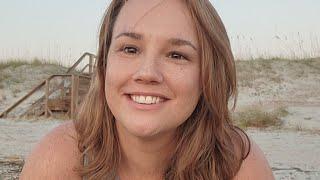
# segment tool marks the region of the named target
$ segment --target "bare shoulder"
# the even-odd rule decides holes
[[[78,166],[80,161],[80,154],[77,147],[76,132],[72,121],[69,121],[58,126],[48,133],[36,146],[28,157],[21,173],[20,178],[21,180],[28,179],[79,179],[76,172],[75,173],[74,168]]]
[[[234,180],[257,180],[255,179],[264,180],[274,180],[274,177],[272,171],[264,154],[257,144],[251,139],[250,140],[251,148],[249,153],[245,160],[242,163],[241,167]]]

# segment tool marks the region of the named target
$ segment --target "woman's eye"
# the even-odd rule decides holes
[[[123,47],[122,50],[124,53],[129,54],[137,54],[138,53],[138,49],[136,47],[126,46],[127,47]]]
[[[169,54],[169,57],[174,59],[187,60],[187,58],[179,53],[175,52],[173,52]]]

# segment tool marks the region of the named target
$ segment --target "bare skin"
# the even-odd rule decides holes
[[[80,154],[77,147],[76,137],[76,133],[72,122],[68,122],[61,125],[54,129],[44,137],[34,149],[28,157],[26,161],[20,176],[20,180],[41,180],[46,179],[50,180],[59,179],[68,179],[81,180],[80,176],[74,171],[74,167],[78,167],[80,164]]]

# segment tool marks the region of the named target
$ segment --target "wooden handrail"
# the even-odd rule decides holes
[[[73,75],[69,74],[54,74],[56,75],[52,75],[45,80],[43,81],[39,84],[33,89],[28,93],[17,101],[3,112],[0,114],[0,118],[4,117],[9,113],[16,107],[29,97],[35,92],[41,88],[45,85],[47,80],[49,81],[54,78],[57,77],[70,77]],[[81,75],[77,75],[82,78],[90,79],[90,76]],[[52,93],[51,91],[50,95]],[[41,98],[43,98],[42,96]]]
[[[0,114],[0,118],[4,117],[16,107],[29,97],[35,92],[47,84],[45,83],[48,82],[52,79],[56,77],[70,77],[73,75],[69,73],[72,72],[81,62],[85,57],[85,56],[89,56],[89,64],[87,64],[83,70],[89,66],[89,68],[92,68],[93,58],[95,58],[97,57],[93,54],[86,52],[76,61],[76,62],[74,65],[67,70],[66,74],[58,74],[52,75],[40,83],[28,93],[17,101],[12,105]],[[81,78],[91,79],[91,77],[89,76],[79,74],[78,76]],[[43,96],[40,98],[38,99],[44,98],[44,96]]]
[[[79,72],[83,73],[86,68],[89,67],[89,64],[88,64]]]
[[[8,108],[3,112],[0,114],[0,118],[4,117],[13,109],[26,99],[30,96],[36,91],[41,88],[41,87],[45,85],[46,81],[45,80],[42,82],[37,86],[33,89],[27,94],[21,98],[15,103]]]
[[[72,65],[74,66],[72,66],[68,69],[66,73],[68,74],[69,73],[73,70],[75,69],[75,67],[79,65],[82,60],[86,55],[86,53],[85,53],[76,61],[77,62]]]
[[[74,66],[72,66],[68,69],[66,73],[68,74],[74,70],[81,62],[85,57],[86,56],[97,57],[95,55],[87,52],[86,52],[76,61],[77,62],[72,65]]]

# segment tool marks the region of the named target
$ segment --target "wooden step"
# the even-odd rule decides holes
[[[68,111],[70,109],[71,99],[69,98],[64,98],[62,99],[52,99],[48,100],[48,108],[52,111]]]

